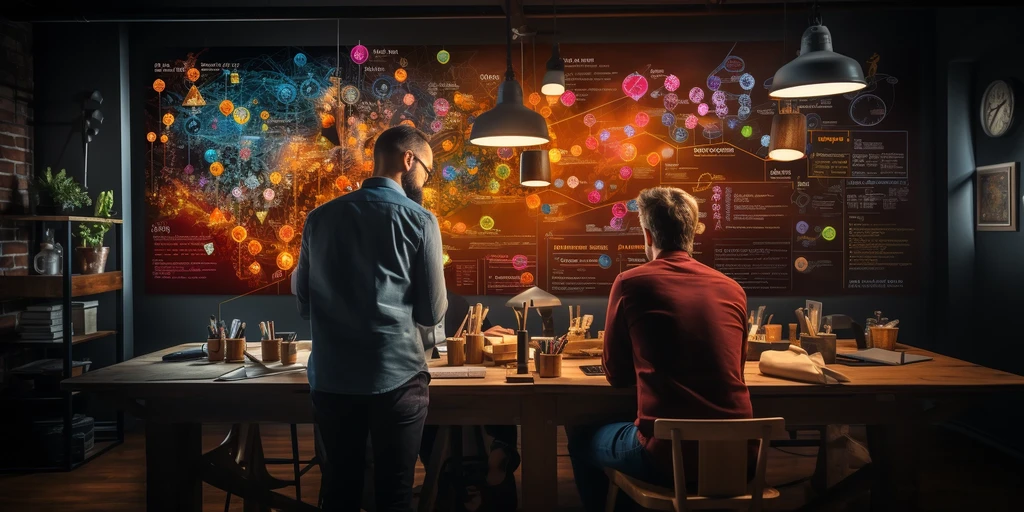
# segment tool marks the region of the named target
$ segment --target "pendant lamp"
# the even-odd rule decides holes
[[[782,161],[794,161],[805,157],[807,122],[805,114],[793,112],[790,106],[789,112],[780,112],[773,117],[770,139],[768,157],[773,160]]]
[[[553,44],[551,57],[547,62],[543,83],[540,91],[547,96],[560,96],[565,92],[564,77],[564,60],[561,58],[559,46],[556,40]],[[557,5],[553,3],[554,15],[553,28],[557,38]]]
[[[551,172],[549,156],[547,151],[535,149],[523,151],[520,156],[520,182],[522,186],[529,187],[545,187],[550,185],[551,181]]]
[[[806,29],[802,36],[800,55],[780,68],[774,75],[769,93],[771,98],[808,98],[844,94],[865,88],[867,84],[860,64],[853,59],[833,51],[832,40],[829,30],[822,23],[815,4],[814,20],[811,26]]]
[[[549,142],[548,128],[545,120],[540,114],[526,107],[523,103],[523,91],[520,84],[516,81],[512,62],[510,2],[506,0],[507,69],[504,82],[499,86],[497,102],[493,108],[480,115],[473,124],[470,136],[470,144],[491,147],[519,147],[539,145]]]

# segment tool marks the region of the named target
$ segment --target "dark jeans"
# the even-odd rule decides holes
[[[608,491],[608,479],[604,472],[604,468],[612,468],[635,478],[654,483],[662,481],[661,475],[654,468],[645,449],[637,437],[637,427],[631,423],[617,423],[601,426],[578,426],[567,429],[568,448],[574,473],[574,478],[584,509],[588,512],[600,512],[604,510]],[[622,494],[616,501],[616,511],[631,510],[632,502]]]
[[[363,473],[366,456],[367,436],[379,441],[373,443],[375,498],[377,511],[410,512],[415,464],[429,402],[428,384],[430,376],[422,372],[395,390],[379,395],[343,395],[313,391],[312,396],[315,420],[326,457],[322,469],[323,511],[359,512],[364,479]]]
[[[517,448],[518,434],[516,425],[488,425],[483,427],[485,432],[495,439],[490,449],[493,450],[499,448],[506,450],[514,466],[509,469],[513,471],[518,467],[519,461],[519,456]],[[433,448],[439,426],[435,425],[428,425],[424,427],[421,447],[419,452],[421,461],[424,466],[428,465]]]

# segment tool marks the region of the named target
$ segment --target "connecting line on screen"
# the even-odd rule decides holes
[[[221,306],[227,303],[260,291],[274,285],[285,281],[285,278],[280,279],[280,280],[272,282],[264,286],[255,289],[248,292],[244,294],[239,295],[226,300],[219,303],[218,306],[217,316],[218,320],[222,319],[221,312]]]

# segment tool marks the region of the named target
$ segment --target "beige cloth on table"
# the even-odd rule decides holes
[[[817,384],[832,385],[850,381],[850,379],[840,372],[826,366],[820,353],[810,355],[802,348],[791,345],[787,351],[766,351],[760,356],[759,369],[762,374],[769,376]]]

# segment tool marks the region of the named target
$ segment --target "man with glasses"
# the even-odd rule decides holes
[[[301,251],[294,281],[300,314],[311,321],[312,343],[308,372],[316,423],[325,456],[323,468],[323,510],[359,511],[368,433],[372,439],[376,510],[381,511],[411,511],[414,468],[428,406],[428,375],[425,355],[444,334],[443,318],[447,308],[440,232],[436,218],[421,206],[424,185],[432,172],[433,155],[425,134],[402,124],[380,133],[374,147],[374,176],[365,180],[358,190],[328,202],[308,214],[303,232]]]

